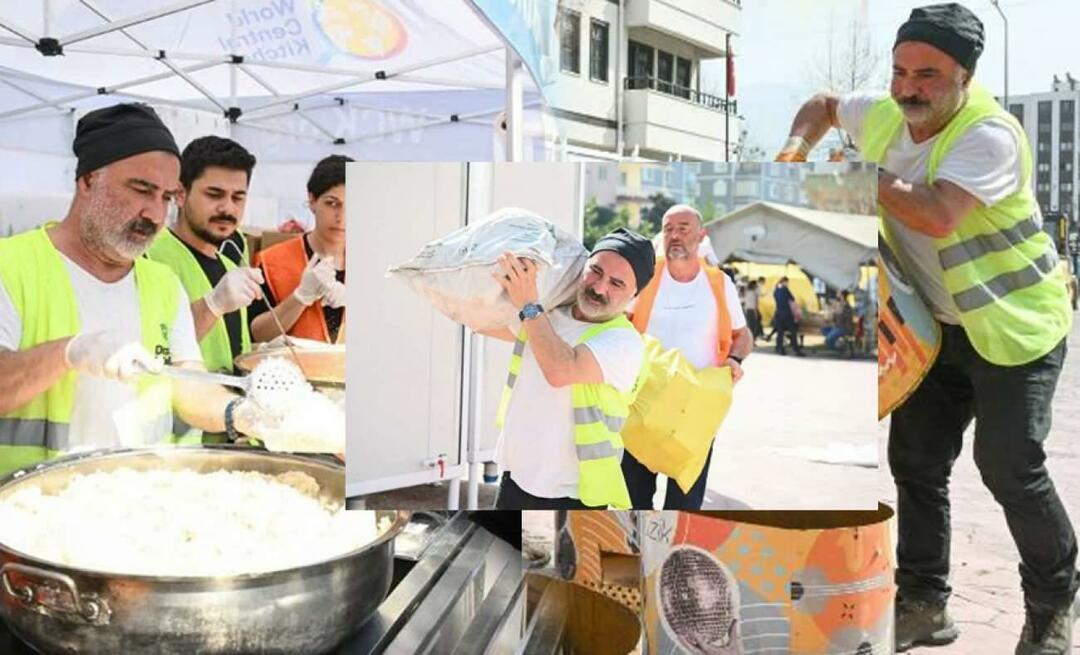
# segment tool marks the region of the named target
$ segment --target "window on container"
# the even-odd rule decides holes
[[[689,99],[691,94],[691,61],[682,57],[678,57],[676,63],[676,74],[675,78],[676,94],[684,98]]]
[[[580,14],[572,11],[563,11],[560,17],[560,69],[567,72],[580,73]]]
[[[605,22],[593,19],[590,22],[590,79],[602,82],[608,82],[609,56],[609,25]]]
[[[653,71],[654,48],[631,40],[628,45],[628,68],[630,77],[626,88],[635,89],[642,89],[651,86]]]
[[[674,56],[670,53],[658,49],[657,54],[657,90],[667,93],[673,93]]]

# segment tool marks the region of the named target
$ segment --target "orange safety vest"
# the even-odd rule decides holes
[[[709,266],[705,260],[701,258],[700,264],[705,273],[717,304],[718,312],[718,361],[721,365],[728,357],[733,341],[733,335],[730,316],[727,308],[724,279],[725,273],[717,268]],[[640,292],[630,320],[639,332],[645,333],[660,285],[665,264],[664,258],[658,258],[654,275],[647,286]]]
[[[295,291],[299,285],[308,260],[302,235],[274,245],[256,254],[253,262],[262,269],[267,284],[279,303]],[[295,323],[288,331],[288,335],[329,343],[331,341],[323,310],[323,302],[319,300],[305,308]],[[343,313],[342,323],[337,334],[337,343],[345,343],[345,317]]]

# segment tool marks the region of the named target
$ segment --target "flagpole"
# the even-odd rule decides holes
[[[724,113],[725,117],[725,162],[730,162],[730,98],[732,67],[731,54],[731,33],[727,31],[725,42],[726,68]]]

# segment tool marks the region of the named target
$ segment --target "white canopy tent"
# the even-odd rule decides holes
[[[872,263],[877,252],[877,221],[875,216],[829,212],[763,201],[748,205],[707,224],[706,230],[719,262],[725,262],[731,257],[756,263],[777,264],[795,263],[809,273],[840,289],[852,288],[860,282],[860,265]]]
[[[5,4],[0,10],[0,163],[6,174],[0,178],[0,236],[56,216],[71,191],[75,161],[71,151],[75,122],[85,111],[122,101],[142,101],[155,106],[182,146],[205,133],[233,137],[259,158],[252,184],[248,223],[268,228],[291,216],[305,222],[304,183],[315,161],[333,152],[364,160],[545,160],[552,126],[544,114],[541,89],[532,75],[548,64],[543,44],[523,44],[515,17],[495,14],[484,0],[151,0],[45,0]],[[527,49],[525,67],[510,44]]]

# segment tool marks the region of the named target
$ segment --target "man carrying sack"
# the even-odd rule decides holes
[[[743,374],[741,364],[753,349],[753,338],[745,320],[737,291],[730,277],[697,257],[698,247],[706,235],[700,213],[689,205],[674,205],[663,215],[662,222],[665,257],[658,260],[652,278],[631,307],[631,320],[638,331],[656,338],[664,349],[678,349],[695,369],[730,367],[732,382],[737,383]],[[658,473],[639,461],[629,450],[621,463],[634,508],[651,508]],[[703,467],[688,491],[681,488],[675,478],[669,477],[664,508],[685,510],[702,509],[713,447],[710,443]]]
[[[897,650],[917,644],[944,644],[956,639],[959,632],[947,612],[950,536],[949,475],[968,425],[975,420],[974,455],[983,480],[1002,508],[1018,550],[1027,617],[1016,654],[1067,654],[1072,646],[1073,600],[1079,585],[1076,535],[1046,469],[1044,441],[1050,430],[1053,398],[1072,322],[1066,285],[1055,269],[1057,258],[1053,243],[1041,229],[1042,220],[1030,187],[1033,157],[1021,126],[972,77],[984,42],[983,25],[971,11],[955,3],[917,8],[900,28],[894,48],[891,93],[815,96],[799,110],[781,159],[800,159],[832,126],[846,129],[859,144],[865,158],[880,165],[878,197],[885,239],[942,328],[941,352],[916,391],[892,414],[888,459],[898,490]]]
[[[638,234],[621,228],[597,241],[586,263],[573,305],[548,309],[538,304],[536,263],[505,253],[500,260],[501,272],[494,275],[520,313],[521,329],[484,330],[483,334],[516,343],[498,415],[501,431],[497,460],[503,470],[496,509],[542,509],[631,508],[630,500],[619,463],[624,454],[620,435],[641,374],[644,346],[623,310],[652,277],[656,259],[650,241]]]

